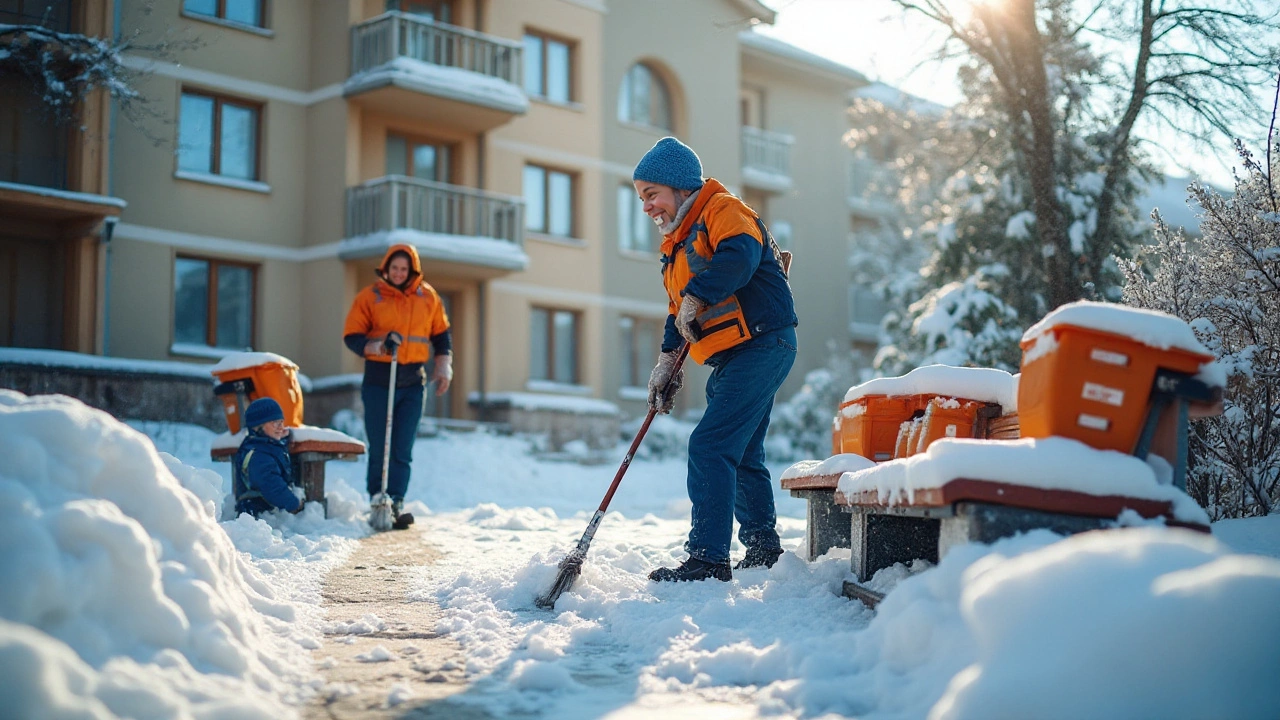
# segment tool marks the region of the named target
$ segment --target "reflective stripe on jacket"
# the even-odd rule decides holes
[[[708,178],[689,211],[675,232],[665,236],[661,247],[663,280],[669,299],[669,313],[663,345],[664,352],[678,347],[680,339],[674,328],[674,319],[685,294],[691,294],[708,305],[696,317],[703,337],[690,347],[690,356],[703,365],[716,354],[745,342],[754,336],[797,324],[792,294],[764,224],[753,210],[716,180]]]

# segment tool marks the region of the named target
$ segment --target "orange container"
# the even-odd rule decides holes
[[[921,428],[914,446],[916,452],[923,452],[935,441],[944,437],[959,438],[971,438],[979,410],[986,406],[986,403],[955,399],[933,398],[929,403],[921,422]]]
[[[878,462],[892,459],[900,425],[922,409],[930,396],[896,396],[870,395],[857,398],[840,406],[840,448],[842,453],[853,453]]]
[[[1176,348],[1162,350],[1148,346],[1128,337],[1080,326],[1061,324],[1044,331],[1054,335],[1055,349],[1027,361],[1026,353],[1033,344],[1046,341],[1040,335],[1023,341],[1022,374],[1018,391],[1018,413],[1021,438],[1061,436],[1078,440],[1098,449],[1109,449],[1131,454],[1136,444],[1149,407],[1149,396],[1156,371],[1160,368],[1191,374],[1197,373],[1203,364],[1212,360],[1211,356]]]
[[[831,437],[832,443],[832,456],[837,455],[841,453],[841,417],[838,413],[833,420]]]
[[[263,397],[273,397],[282,407],[286,427],[300,427],[303,420],[303,398],[295,365],[270,362],[259,365],[212,373],[222,383],[249,378],[254,388],[245,401],[246,405],[253,400]],[[229,429],[233,435],[241,430],[241,418],[235,393],[218,395],[223,404]]]
[[[913,421],[905,421],[900,425],[893,455],[894,459],[904,458],[908,456],[908,442],[911,431],[913,425]]]

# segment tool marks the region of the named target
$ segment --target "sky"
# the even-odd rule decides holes
[[[943,64],[930,59],[944,38],[931,22],[918,13],[905,13],[889,0],[768,0],[767,4],[779,12],[774,26],[760,25],[758,31],[858,70],[871,79],[887,83],[914,95],[943,104],[952,104],[961,98],[953,64]],[[1174,175],[1198,174],[1219,187],[1232,187],[1230,166],[1223,160],[1234,161],[1234,154],[1228,146],[1221,157],[1196,151],[1186,153],[1186,143],[1169,140],[1164,145],[1179,148],[1179,159],[1185,160],[1186,169],[1173,165],[1173,157],[1156,158],[1158,162],[1166,163],[1166,173]],[[1270,109],[1273,89],[1260,88],[1259,103]],[[1263,118],[1260,110],[1257,136],[1260,141],[1266,130],[1269,112]]]

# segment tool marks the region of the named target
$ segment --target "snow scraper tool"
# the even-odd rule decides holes
[[[386,423],[381,473],[381,491],[372,498],[371,505],[370,525],[375,532],[391,531],[395,519],[392,499],[387,493],[389,458],[391,450],[392,426],[396,386],[398,345],[393,334],[389,333],[384,342],[385,349],[391,353],[391,358]]]
[[[552,609],[557,599],[571,587],[581,573],[583,563],[592,540],[622,479],[657,412],[656,408],[650,407],[646,416],[601,503],[589,522],[585,531],[575,547],[560,563],[555,581],[546,593],[535,598],[535,606],[544,609]],[[672,379],[679,372],[689,350],[688,342],[681,345],[672,368]]]

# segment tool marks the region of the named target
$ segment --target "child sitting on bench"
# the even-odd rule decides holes
[[[296,515],[303,509],[303,502],[291,490],[292,469],[288,448],[289,429],[285,426],[282,408],[275,399],[264,397],[253,401],[244,412],[244,421],[248,431],[233,460],[233,492],[236,499],[236,513],[249,513],[256,517],[265,512],[280,508]]]

